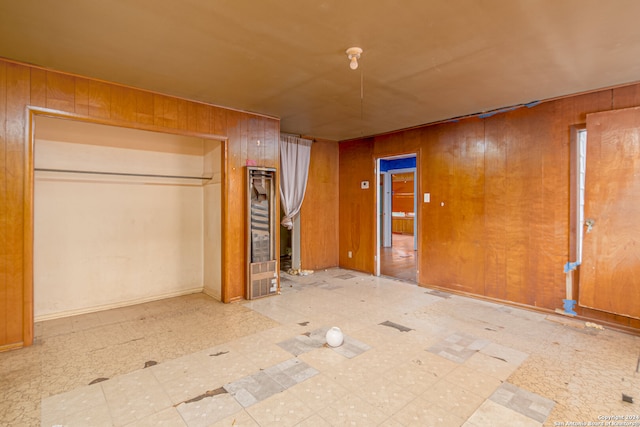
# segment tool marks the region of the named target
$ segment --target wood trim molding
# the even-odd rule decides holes
[[[171,134],[217,140],[223,143],[223,149],[226,157],[228,142],[228,138],[216,135],[182,130],[158,130],[157,126],[133,125],[128,122],[92,118],[62,111],[39,107],[26,106],[25,145],[25,156],[24,165],[25,169],[23,213],[24,217],[23,238],[24,243],[23,251],[23,341],[19,344],[6,346],[8,350],[32,344],[34,339],[34,278],[33,274],[34,262],[34,166],[35,132],[36,120],[38,116],[79,121],[89,123]],[[221,198],[223,217],[226,211],[226,184],[222,188]],[[222,278],[221,291],[223,296],[227,293],[223,274]],[[221,239],[224,243],[226,236],[225,227],[221,227]],[[223,250],[222,259],[222,272],[226,269]],[[223,170],[222,179],[226,180],[226,161]],[[5,347],[0,347],[0,351],[4,351]]]

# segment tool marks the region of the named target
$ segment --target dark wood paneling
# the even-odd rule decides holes
[[[245,197],[226,197],[223,215],[223,228],[226,234],[223,243],[223,282],[228,284],[222,291],[223,301],[228,302],[244,296],[246,279],[245,263],[246,239],[246,227],[244,226],[246,209]],[[247,157],[242,155],[242,145],[246,144],[246,126],[247,122],[246,115],[240,114],[233,114],[228,117],[229,139],[238,142],[228,146],[225,174],[226,195],[238,194],[244,195],[245,181],[243,165],[243,159]]]
[[[76,76],[75,83],[75,113],[85,117],[89,116],[89,80],[77,77]],[[143,91],[138,93],[144,93]]]
[[[25,300],[31,300],[31,291],[23,287],[24,280],[23,269],[23,257],[24,241],[23,237],[24,223],[24,178],[25,174],[24,165],[24,146],[26,123],[26,106],[30,98],[30,77],[29,68],[18,64],[8,64],[6,70],[6,119],[5,140],[6,148],[5,163],[6,185],[5,216],[8,226],[6,230],[6,237],[8,244],[2,248],[8,258],[6,294],[6,335],[7,343],[17,343],[23,341],[24,326],[24,306]]]
[[[153,125],[154,121],[154,94],[148,92],[138,91],[136,94],[136,113],[137,123],[144,125]]]
[[[631,85],[614,89],[611,91],[605,91],[609,93],[609,102],[612,110],[634,107],[640,105],[640,85]],[[602,111],[601,109],[596,111]]]
[[[52,72],[46,72],[46,107],[50,109],[64,111],[75,111],[75,79],[73,76]]]
[[[30,105],[37,107],[46,107],[47,95],[47,73],[45,70],[37,69],[31,69],[31,88]]]
[[[504,115],[495,117],[492,121],[485,121],[485,213],[484,229],[485,237],[485,296],[506,300],[507,296],[507,230],[505,226],[504,216],[507,209],[507,165],[506,147],[504,135],[507,126],[506,117]]]
[[[111,90],[111,109],[113,119],[128,122],[135,122],[137,114],[136,113],[136,100],[135,91],[132,89],[124,87],[114,86]]]
[[[89,80],[88,107],[88,115],[94,118],[107,119],[111,119],[111,88],[112,86],[106,83],[97,81]],[[155,117],[160,117],[161,111],[154,111]],[[161,124],[155,124],[159,127],[165,127]]]
[[[423,283],[450,288],[472,293],[484,293],[484,247],[482,243],[484,216],[484,182],[483,167],[484,157],[483,124],[479,119],[449,126],[441,125],[426,130],[420,170],[426,172],[423,177],[423,192],[430,193],[431,202],[421,204],[421,220],[422,229],[420,247],[422,251],[421,259],[425,260],[420,267],[420,279]]]
[[[585,233],[579,304],[582,306],[640,319],[640,279],[637,273],[640,267],[640,248],[636,243],[640,230],[640,203],[638,197],[640,191],[640,108],[632,108],[589,115],[587,119],[587,153],[585,203],[585,219],[593,219],[595,223],[591,232]]]
[[[414,213],[414,184],[413,173],[406,173],[404,174],[393,175],[392,190],[392,212],[401,212]]]
[[[376,207],[354,189],[370,167],[370,158],[418,151],[419,194],[431,193],[431,203],[418,203],[418,279],[419,283],[552,310],[560,308],[565,297],[565,274],[562,267],[569,261],[570,234],[569,221],[570,126],[585,123],[588,113],[640,105],[640,84],[542,103],[532,108],[523,108],[483,119],[475,118],[399,132],[364,140],[340,144],[340,266],[372,272],[361,260],[373,259],[375,245],[360,246],[357,260],[346,259],[346,252],[360,239],[375,235],[375,223],[369,217]],[[617,316],[577,306],[578,313],[593,319],[634,327],[640,326],[640,321],[626,316]],[[342,170],[346,166],[353,175]]]
[[[314,270],[338,266],[339,242],[338,224],[339,220],[339,206],[337,202],[339,191],[339,147],[337,142],[333,141],[316,140],[312,145],[307,187],[300,214],[301,240],[300,256],[302,268]]]
[[[8,339],[7,329],[9,312],[9,305],[16,303],[7,297],[8,289],[10,285],[9,276],[10,260],[7,252],[10,246],[10,240],[9,235],[12,226],[9,222],[9,218],[10,212],[8,204],[10,200],[7,187],[9,178],[8,173],[4,171],[0,176],[0,247],[3,252],[0,256],[0,345],[10,343]],[[6,130],[7,106],[6,102],[7,94],[7,64],[0,61],[0,168],[6,168],[6,157],[7,139]]]
[[[204,137],[228,138],[225,148],[230,152],[224,165],[226,184],[223,200],[223,212],[231,211],[232,215],[224,214],[223,241],[223,294],[225,302],[244,297],[244,234],[245,222],[242,216],[244,199],[243,167],[247,159],[247,143],[255,144],[254,139],[260,139],[259,158],[261,165],[277,168],[279,120],[225,109],[85,78],[0,60],[0,240],[0,350],[31,343],[33,338],[32,323],[32,294],[31,271],[32,258],[30,214],[32,210],[29,174],[25,167],[26,156],[31,156],[26,130],[28,125],[27,107],[47,108],[51,114],[105,124]],[[246,127],[250,121],[253,131],[250,142]]]
[[[339,258],[340,266],[347,268],[372,273],[374,266],[375,234],[375,182],[373,148],[373,138],[357,141],[344,142],[339,145],[339,244],[340,249]],[[369,181],[369,189],[361,189],[361,181]],[[350,250],[352,257],[347,256]]]

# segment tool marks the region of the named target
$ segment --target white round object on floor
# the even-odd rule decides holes
[[[332,327],[327,331],[326,336],[326,340],[328,345],[332,347],[338,347],[343,344],[343,339],[344,339],[342,331],[337,327]]]

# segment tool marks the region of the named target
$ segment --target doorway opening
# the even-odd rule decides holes
[[[301,268],[300,253],[300,216],[298,213],[293,220],[293,228],[290,230],[280,224],[280,270],[283,271],[288,272],[292,270],[298,270]],[[283,211],[281,208],[281,221],[284,217]]]
[[[417,282],[417,198],[417,181],[416,154],[402,155],[376,159],[377,181],[377,237],[376,274],[392,277],[415,283]]]

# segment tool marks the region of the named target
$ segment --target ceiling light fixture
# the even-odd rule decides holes
[[[358,67],[358,60],[363,51],[361,48],[357,47],[351,47],[346,50],[346,53],[350,62],[350,68],[355,71]]]

